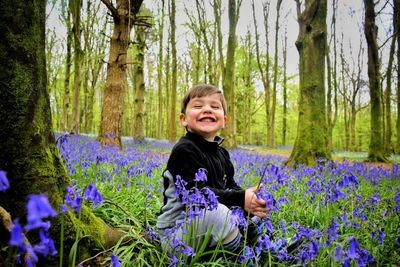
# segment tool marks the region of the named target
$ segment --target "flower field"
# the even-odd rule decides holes
[[[400,266],[400,169],[396,164],[389,170],[368,166],[362,163],[354,163],[346,162],[338,164],[322,161],[315,167],[304,167],[290,168],[284,166],[284,158],[257,154],[238,149],[230,152],[235,167],[236,181],[244,188],[257,185],[262,176],[264,186],[260,196],[266,200],[271,209],[268,219],[263,219],[262,239],[255,247],[246,246],[235,266],[258,266],[260,262],[266,266]],[[124,139],[124,152],[114,148],[101,148],[100,144],[87,136],[70,135],[58,137],[59,149],[73,183],[69,188],[65,201],[66,206],[77,210],[82,204],[92,207],[94,213],[112,226],[126,230],[126,238],[110,250],[104,253],[103,262],[105,266],[206,266],[228,266],[230,262],[214,255],[207,261],[201,261],[198,255],[203,252],[184,244],[176,257],[170,258],[161,250],[155,226],[157,215],[162,205],[162,183],[161,174],[166,164],[172,144],[171,143],[148,140],[143,143],[136,143],[131,139]],[[288,244],[299,239],[303,240],[300,246],[290,253],[286,249]],[[242,224],[246,224],[246,218],[241,218]],[[57,216],[50,211],[48,216]],[[85,262],[75,263],[84,266]]]

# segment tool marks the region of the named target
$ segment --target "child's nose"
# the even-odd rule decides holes
[[[210,105],[204,105],[203,108],[203,112],[211,112],[212,109]]]

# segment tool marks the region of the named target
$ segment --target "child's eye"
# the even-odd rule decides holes
[[[202,108],[202,106],[200,105],[194,105],[194,108]]]
[[[221,107],[219,106],[212,106],[213,109],[219,109]]]

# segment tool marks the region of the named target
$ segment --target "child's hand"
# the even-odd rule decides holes
[[[265,200],[259,199],[257,198],[256,193],[256,192],[259,188],[257,185],[256,187],[252,187],[245,190],[245,205],[244,209],[248,212],[258,217],[263,218],[267,217],[267,212],[271,209],[267,208],[266,209],[266,204]]]

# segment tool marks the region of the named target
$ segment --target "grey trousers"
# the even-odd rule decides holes
[[[181,227],[179,227],[171,234],[171,229],[159,229],[160,240],[162,248],[171,256],[175,253],[174,243],[173,238],[177,238],[179,240],[184,242],[195,250],[205,241],[207,234],[210,234],[207,246],[212,247],[216,246],[218,243],[225,244],[236,238],[239,233],[238,227],[231,223],[231,211],[224,204],[218,204],[217,208],[211,211],[207,210],[203,210],[203,216],[200,216],[191,221],[188,226],[185,222]]]

